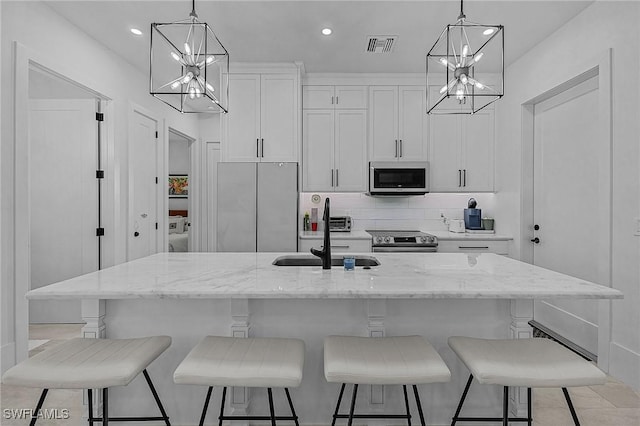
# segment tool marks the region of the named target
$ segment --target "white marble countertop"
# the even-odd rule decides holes
[[[363,230],[353,230],[349,232],[331,232],[331,240],[343,240],[347,239],[368,240],[372,239],[372,235]],[[323,232],[319,231],[300,231],[298,236],[302,239],[314,239],[323,240]]]
[[[301,255],[296,253],[160,253],[30,291],[27,295],[27,299],[124,299],[147,298],[251,298],[255,299],[352,298],[407,298],[518,299],[563,298],[615,299],[624,297],[619,291],[494,254],[430,253],[374,253],[382,265],[366,270],[358,267],[353,271],[346,271],[340,266],[327,271],[318,267],[282,267],[271,265],[274,258],[284,255]],[[373,253],[362,253],[369,256]]]
[[[497,234],[463,233],[457,233],[446,231],[423,231],[436,236],[439,240],[462,241],[476,240],[493,241],[509,241],[514,239],[510,236]]]

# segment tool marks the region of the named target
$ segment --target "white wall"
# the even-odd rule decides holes
[[[493,217],[495,210],[495,194],[486,193],[470,194],[466,193],[456,194],[427,194],[423,196],[401,197],[373,197],[358,193],[319,193],[323,200],[318,204],[313,204],[311,200],[313,193],[300,193],[300,209],[299,228],[302,229],[302,219],[305,212],[311,213],[311,208],[318,207],[318,219],[321,223],[324,200],[328,196],[331,201],[331,216],[338,216],[347,215],[352,217],[352,227],[357,230],[374,229],[405,229],[427,231],[444,231],[449,228],[444,222],[442,215],[450,219],[463,219],[463,211],[467,206],[469,198],[475,198],[484,217]],[[496,222],[495,226],[498,233],[504,233],[501,225]]]
[[[0,5],[2,12],[0,48],[1,54],[1,133],[0,153],[2,180],[1,196],[2,268],[1,284],[2,306],[2,372],[13,363],[11,345],[16,341],[15,316],[13,311],[15,271],[13,267],[14,257],[14,222],[13,207],[15,202],[14,191],[14,98],[27,95],[21,93],[15,94],[14,57],[14,40],[34,52],[50,67],[110,98],[114,114],[106,118],[110,131],[108,141],[112,142],[107,160],[106,175],[114,181],[114,188],[110,199],[104,198],[105,221],[113,225],[112,229],[106,229],[107,238],[111,238],[112,252],[105,255],[111,264],[124,261],[126,253],[126,238],[128,175],[128,114],[132,103],[138,105],[154,114],[159,121],[166,120],[167,125],[186,134],[198,136],[199,127],[197,117],[181,115],[148,94],[148,75],[136,69],[104,46],[52,11],[44,2],[12,2],[2,1]],[[143,46],[140,54],[147,55],[147,47]]]
[[[639,74],[640,31],[637,24],[640,19],[640,4],[636,2],[623,2],[597,1],[505,70],[505,97],[496,103],[497,138],[496,151],[502,154],[496,157],[496,222],[504,226],[503,230],[515,237],[515,258],[520,256],[520,243],[531,236],[520,233],[522,174],[522,104],[593,67],[609,48],[613,49],[612,71],[613,89],[613,148],[612,167],[613,173],[612,286],[624,292],[625,300],[612,302],[612,335],[610,373],[640,389],[640,288],[640,250],[639,237],[632,235],[636,225],[634,219],[640,216],[640,181],[638,171],[640,167],[640,152],[638,138],[640,127]]]

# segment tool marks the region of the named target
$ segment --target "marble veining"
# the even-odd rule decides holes
[[[372,253],[382,264],[367,271],[359,267],[354,271],[346,271],[340,266],[326,271],[318,267],[281,267],[272,265],[273,259],[288,253],[160,253],[30,291],[26,297],[30,299],[121,299],[144,298],[254,298],[258,299],[347,298],[443,298],[526,299],[561,298],[615,299],[624,297],[620,291],[494,254],[432,253]]]

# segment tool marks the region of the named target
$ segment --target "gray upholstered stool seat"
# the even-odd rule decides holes
[[[110,421],[163,421],[168,426],[170,422],[146,369],[151,363],[171,345],[171,339],[168,335],[127,339],[98,339],[78,338],[69,340],[46,350],[14,366],[3,375],[2,382],[6,384],[29,387],[44,388],[34,412],[38,414],[50,389],[84,389],[88,390],[89,426],[96,422],[102,422],[105,426]],[[157,417],[108,418],[108,387],[127,385],[142,372],[162,415]],[[102,417],[95,417],[93,411],[93,389],[102,389],[102,397],[103,413]],[[35,425],[38,418],[35,414],[30,422],[31,426]]]
[[[497,384],[505,386],[540,387],[570,387],[603,384],[606,380],[606,375],[598,368],[578,355],[555,342],[548,339],[539,338],[502,340],[482,339],[466,337],[450,337],[449,345],[478,381],[483,384]]]
[[[603,384],[606,380],[606,375],[594,365],[565,347],[551,340],[542,338],[501,340],[497,339],[484,339],[454,336],[449,338],[449,345],[471,373],[452,422],[452,426],[458,421],[493,421],[502,420],[505,426],[510,421],[525,421],[532,425],[531,387],[561,387],[576,426],[580,424],[566,387]],[[480,384],[494,384],[503,386],[503,418],[468,418],[459,416],[463,404],[474,376]],[[526,418],[508,418],[508,386],[519,386],[528,388],[528,414]]]
[[[13,385],[29,387],[63,389],[77,389],[104,388],[127,385],[164,351],[171,345],[171,338],[166,335],[131,339],[95,339],[75,338],[40,353],[9,369],[3,377],[3,383]]]
[[[325,377],[328,382],[342,383],[331,426],[334,426],[338,418],[347,418],[350,426],[354,419],[406,419],[411,426],[411,417],[407,389],[407,385],[412,385],[415,399],[422,426],[426,426],[417,385],[440,382],[449,382],[450,372],[443,360],[427,340],[421,336],[380,337],[328,336],[324,342],[324,361]],[[359,384],[376,385],[403,385],[406,414],[354,414],[358,388]],[[353,384],[353,390],[349,414],[338,414],[346,383]]]
[[[299,386],[302,380],[305,346],[303,340],[279,338],[240,338],[213,336],[207,336],[191,351],[174,372],[174,383],[209,386],[199,424],[203,426],[213,387],[223,387],[221,410],[219,418],[220,424],[225,420],[271,420],[272,426],[275,426],[276,420],[292,420],[298,426],[298,418],[295,412],[288,388]],[[270,416],[224,416],[224,409],[227,386],[246,387],[261,387],[268,389]],[[272,392],[273,387],[284,388],[291,411],[291,416],[275,416]]]
[[[421,336],[406,336],[375,338],[344,336],[330,336],[325,338],[324,345],[324,359],[325,377],[328,382],[358,384],[393,385],[422,384],[440,382],[446,382],[450,380],[450,372],[443,360],[426,339]]]

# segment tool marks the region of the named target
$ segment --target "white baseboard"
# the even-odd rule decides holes
[[[0,374],[4,374],[8,369],[15,365],[15,342],[11,342],[4,345],[0,347]]]
[[[610,345],[609,374],[615,378],[627,384],[637,391],[640,391],[640,354],[630,349],[613,342]]]

